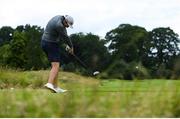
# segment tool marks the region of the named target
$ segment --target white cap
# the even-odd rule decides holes
[[[73,27],[72,25],[74,24],[74,21],[72,17],[68,15],[65,15],[65,19],[70,28],[74,28]]]

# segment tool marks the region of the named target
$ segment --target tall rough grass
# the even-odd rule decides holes
[[[139,80],[129,81],[112,79],[108,81],[109,80],[100,80],[88,77],[84,77],[71,73],[64,72],[60,72],[59,79],[59,86],[69,90],[67,93],[58,94],[52,93],[48,90],[44,89],[43,86],[46,83],[48,75],[48,71],[29,71],[25,72],[13,70],[6,70],[0,69],[0,117],[67,117],[132,117],[180,117],[180,80],[165,80],[161,79],[153,80],[145,80],[137,81]]]

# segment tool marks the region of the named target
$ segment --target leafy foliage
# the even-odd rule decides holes
[[[47,67],[48,62],[45,55],[42,51],[40,45],[41,36],[43,31],[40,27],[27,25],[24,27],[25,26],[21,26],[17,27],[13,33],[12,39],[10,41],[8,45],[5,45],[0,48],[2,49],[0,52],[2,59],[0,60],[3,65],[7,65],[11,67],[17,68],[21,68],[26,70],[35,69],[39,69]]]
[[[152,73],[151,74],[156,77],[156,76],[161,75],[159,71],[162,71],[163,68],[164,72],[163,75],[167,74],[167,77],[170,77],[171,71],[169,70],[172,70],[174,65],[175,60],[178,55],[180,51],[179,46],[180,41],[178,37],[178,34],[174,33],[174,31],[168,27],[169,28],[158,28],[154,29],[150,32],[149,33],[149,37],[150,37],[147,43],[148,43],[148,45],[146,55],[143,59],[143,63],[146,67],[150,69]]]
[[[96,69],[102,70],[103,69],[106,67],[106,62],[107,64],[110,55],[109,54],[107,50],[107,47],[103,46],[105,45],[105,41],[104,40],[99,38],[99,36],[94,35],[90,33],[86,35],[82,33],[77,33],[79,34],[75,34],[71,35],[71,38],[73,42],[75,51],[75,54],[87,64],[88,67],[90,67],[95,70]]]
[[[129,79],[129,80],[137,78],[139,79],[152,78],[175,78],[179,77],[178,58],[180,54],[180,50],[179,47],[180,43],[179,36],[173,30],[168,27],[166,28],[162,27],[160,28],[156,28],[149,32],[144,28],[139,26],[135,26],[128,24],[121,24],[116,28],[111,30],[106,34],[105,39],[91,33],[87,33],[85,34],[81,32],[79,33],[69,35],[74,45],[74,50],[76,55],[92,70],[98,70],[101,72],[105,72],[99,78],[110,78],[110,77],[122,79]],[[8,26],[5,26],[0,29],[0,66],[7,66],[15,68],[19,68],[25,70],[34,70],[45,69],[49,67],[49,63],[45,54],[42,50],[40,45],[41,39],[42,34],[44,30],[40,27],[36,26],[26,25],[21,25],[14,29]],[[74,57],[66,52],[65,49],[63,39],[60,43],[61,59],[60,64],[64,70],[74,72],[84,73],[87,71],[78,63],[77,63]]]
[[[127,62],[136,61],[140,61],[145,51],[144,46],[144,44],[148,37],[148,33],[147,32],[144,28],[137,26],[132,26],[128,24],[123,24],[118,27],[112,30],[106,34],[106,40],[111,43],[110,44],[109,49],[112,50],[114,60],[115,59],[122,59]]]
[[[0,46],[4,44],[8,43],[12,40],[12,36],[14,31],[14,29],[8,26],[5,26],[1,28],[0,31]]]

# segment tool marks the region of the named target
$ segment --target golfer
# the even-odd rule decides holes
[[[73,47],[73,45],[69,37],[68,37],[66,28],[71,27],[69,28],[73,28],[72,26],[74,22],[73,18],[71,16],[67,15],[64,16],[58,15],[54,17],[48,22],[48,23],[42,36],[41,45],[41,46],[43,50],[46,54],[50,63],[51,63],[51,69],[49,74],[48,83],[46,84],[45,85],[46,88],[51,90],[52,91],[56,93],[66,92],[68,90],[61,89],[63,88],[58,87],[58,73],[60,66],[61,59],[60,54],[59,44],[60,40],[63,40],[69,47],[70,45],[69,53],[74,54]]]

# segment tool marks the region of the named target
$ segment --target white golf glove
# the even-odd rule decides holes
[[[71,49],[68,45],[66,45],[65,50],[68,51]]]
[[[74,53],[74,49],[69,47],[67,44],[65,50],[69,52],[69,53],[73,55]]]

